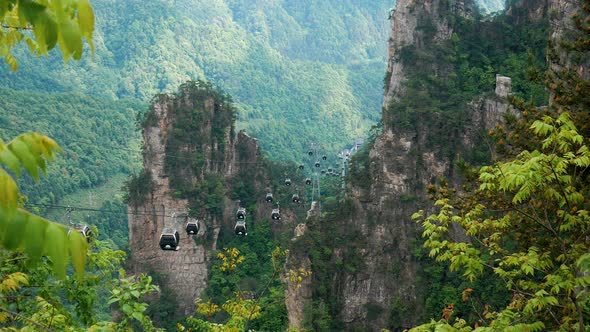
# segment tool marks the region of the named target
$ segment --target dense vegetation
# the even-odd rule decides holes
[[[137,147],[137,134],[134,129],[133,121],[139,104],[130,101],[108,102],[76,93],[49,94],[30,92],[21,92],[0,88],[0,93],[5,97],[0,100],[0,137],[5,139],[15,136],[17,133],[28,130],[42,133],[51,137],[60,145],[64,152],[57,160],[48,166],[48,175],[37,184],[27,178],[22,179],[21,186],[23,193],[28,196],[29,202],[39,204],[55,204],[63,196],[84,188],[88,189],[105,183],[109,178],[121,173],[128,174],[139,165],[139,151]]]
[[[425,271],[432,283],[427,305],[433,317],[440,317],[441,302],[454,302],[443,309],[443,320],[419,327],[417,331],[437,329],[468,331],[483,325],[499,330],[511,327],[522,330],[563,329],[584,329],[587,324],[590,299],[587,293],[590,260],[586,235],[588,231],[588,175],[584,172],[590,166],[588,148],[588,81],[578,76],[576,70],[566,66],[559,71],[540,76],[543,51],[519,48],[523,41],[504,40],[495,24],[511,27],[510,18],[499,16],[498,21],[486,22],[457,21],[457,33],[447,47],[433,49],[431,54],[405,49],[407,65],[419,65],[439,58],[451,79],[444,82],[434,77],[423,78],[412,72],[409,90],[422,98],[419,105],[403,99],[391,107],[401,116],[399,123],[390,113],[384,116],[385,125],[403,130],[416,130],[416,120],[409,111],[416,110],[427,118],[442,115],[431,123],[455,129],[465,120],[457,115],[463,104],[475,96],[489,91],[492,71],[501,69],[514,78],[517,97],[513,102],[522,118],[507,117],[507,125],[494,131],[503,161],[479,171],[479,179],[466,197],[454,197],[447,191],[439,191],[439,212],[423,220],[427,247],[440,262],[449,261],[452,271],[447,274],[444,264],[432,264]],[[135,279],[115,276],[123,255],[108,248],[106,243],[94,242],[88,254],[89,267],[86,275],[68,275],[55,280],[49,269],[64,262],[54,253],[31,269],[25,254],[1,250],[0,324],[37,329],[132,329],[155,330],[146,315],[147,306],[139,299],[155,289],[147,277]],[[276,271],[273,248],[287,239],[272,236],[269,220],[257,220],[252,237],[239,241],[223,232],[219,246],[237,247],[245,255],[243,266],[228,276],[224,259],[214,262],[206,295],[217,303],[230,298],[235,290],[240,291],[229,318],[239,318],[243,328],[244,316],[235,312],[253,305],[242,297],[265,288],[265,297],[259,297],[261,310],[252,309],[257,319],[249,326],[258,330],[282,330],[286,326],[282,284],[275,280],[266,288]],[[342,232],[335,223],[351,214],[354,205],[339,195],[337,179],[327,178],[325,184],[332,196],[325,200],[326,217],[318,224],[310,224],[308,235],[295,242],[294,249],[305,251],[312,259],[314,274],[314,305],[308,308],[304,328],[311,330],[341,329],[342,325],[332,317],[340,304],[331,300],[332,276],[343,269],[352,272],[364,268],[360,255],[351,255],[327,264],[337,243],[346,241],[353,251],[364,246],[362,235]],[[111,156],[77,142],[62,145],[82,166],[62,166],[56,170],[70,176],[66,184],[56,183],[59,195],[103,183],[110,175],[130,171],[132,158],[115,152],[130,148],[118,141],[118,134],[102,128],[98,123],[129,125],[128,118],[113,111],[90,122],[96,136],[80,133],[91,142],[110,142]],[[253,207],[252,197],[261,196],[254,189],[255,174],[227,186],[223,178],[205,173],[194,207],[218,216],[221,197],[228,194],[234,198],[246,197],[244,204]],[[587,34],[562,46],[570,52],[566,62],[557,52],[550,53],[552,60],[574,65],[586,64],[589,43]],[[474,237],[472,244],[443,241],[449,219],[459,223]],[[527,71],[547,79],[552,101],[551,108],[540,110],[533,107],[547,98],[539,82],[527,83],[523,78]],[[538,47],[547,26],[542,22],[512,31],[521,38],[532,37]],[[145,172],[127,182],[130,201],[149,191],[149,182],[138,180],[149,176]],[[371,179],[361,177],[368,161],[368,148],[357,156],[352,174],[363,184]],[[121,314],[120,323],[106,322],[111,308],[98,300],[100,292],[106,292]],[[233,119],[233,112],[218,120],[210,139],[217,143]],[[86,104],[97,105],[96,99],[77,95],[57,95],[81,110]],[[102,218],[101,229],[118,233],[116,243],[122,239],[120,218]],[[30,190],[29,199],[44,204],[57,202],[49,188],[36,193]],[[180,128],[173,141],[182,144],[197,127]],[[173,181],[180,197],[186,197],[191,189],[178,177]],[[278,166],[270,171],[270,180],[277,183],[289,171]],[[479,32],[488,33],[495,42],[478,49]],[[396,314],[410,314],[402,304],[393,303],[391,309],[393,327]],[[107,202],[101,209],[120,212],[125,207],[117,200]],[[55,119],[66,129],[65,142],[76,128],[60,117]],[[201,317],[224,323],[229,316],[202,313]],[[20,119],[18,112],[3,120],[7,130]],[[2,196],[3,209],[9,203],[17,207],[16,195]],[[316,56],[344,61],[326,48]],[[497,292],[497,284],[505,282],[513,297]],[[587,32],[588,9],[576,23]],[[202,117],[202,109],[184,109],[187,116]],[[114,167],[107,170],[99,169],[90,162],[96,160]],[[443,133],[434,131],[429,139],[439,145]],[[75,124],[77,113],[62,109],[64,115]],[[54,137],[59,136],[41,119],[38,123]],[[189,165],[191,173],[202,173],[201,164]],[[27,95],[7,90],[17,100],[26,100]],[[368,317],[383,309],[367,306]],[[199,324],[204,321],[190,317],[186,325]],[[520,61],[531,58],[532,72]],[[33,174],[44,164],[35,159]],[[179,171],[176,164],[169,162],[171,174]],[[477,287],[467,288],[469,281],[478,279]],[[422,27],[427,31],[433,24],[424,20]],[[487,52],[500,44],[498,54]],[[151,312],[173,312],[173,307]],[[16,133],[7,131],[4,138],[12,138]],[[25,159],[22,163],[26,168],[33,163]],[[305,57],[292,48],[293,56]],[[176,144],[169,155],[179,152]],[[468,280],[460,280],[458,269]],[[415,255],[425,257],[417,247]],[[10,250],[20,246],[13,241]],[[506,308],[495,305],[509,302]],[[51,180],[61,177],[52,173]],[[449,156],[455,150],[442,152]],[[26,180],[20,186],[27,189]]]
[[[95,96],[100,95],[111,99],[133,97],[146,103],[157,93],[175,91],[177,86],[188,80],[205,79],[221,86],[234,97],[239,111],[239,126],[260,139],[265,151],[277,159],[295,159],[295,152],[311,141],[323,142],[326,149],[340,149],[342,140],[348,142],[359,136],[378,118],[382,96],[381,78],[385,64],[387,13],[392,4],[387,0],[357,2],[346,0],[263,2],[214,0],[210,1],[158,1],[146,3],[132,2],[92,1],[96,13],[95,54],[64,67],[59,56],[31,60],[24,49],[14,51],[15,56],[21,63],[18,75],[0,67],[0,84],[19,90],[34,90],[48,92],[76,91]]]
[[[398,130],[409,130],[429,133],[427,139],[429,143],[440,147],[440,157],[451,157],[461,149],[458,137],[472,120],[468,103],[483,95],[492,96],[495,86],[495,75],[499,74],[512,78],[513,94],[539,106],[545,104],[548,98],[542,82],[529,80],[530,74],[546,71],[545,58],[549,23],[546,19],[528,20],[526,10],[513,10],[511,15],[499,15],[491,19],[477,16],[473,19],[459,16],[453,17],[454,31],[452,38],[444,42],[437,42],[433,40],[436,27],[428,17],[421,18],[418,23],[418,28],[424,36],[426,46],[418,48],[414,45],[406,46],[400,50],[400,59],[406,69],[407,83],[403,85],[405,90],[401,98],[392,101],[383,117],[384,126]],[[481,163],[488,157],[484,151],[478,153],[474,151],[468,161]],[[429,72],[438,74],[425,74],[425,68]]]

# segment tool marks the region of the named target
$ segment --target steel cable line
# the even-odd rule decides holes
[[[125,212],[121,211],[107,210],[94,208],[75,206],[69,206],[49,204],[25,203],[25,206],[34,207],[41,207],[53,209],[72,209],[75,211],[83,211],[100,212],[117,214],[121,214],[143,216],[169,217],[172,217],[172,215],[166,215],[164,211],[154,211],[154,213],[130,212],[125,211]]]

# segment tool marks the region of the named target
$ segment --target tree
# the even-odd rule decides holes
[[[485,269],[491,269],[495,275],[503,280],[512,293],[512,298],[506,307],[498,313],[489,313],[479,324],[497,330],[503,330],[513,325],[534,330],[552,330],[558,328],[569,330],[583,330],[588,326],[590,299],[587,288],[590,284],[590,245],[588,238],[590,227],[590,216],[587,209],[587,176],[582,172],[590,166],[590,153],[567,113],[563,113],[556,119],[547,116],[543,121],[536,121],[531,129],[543,142],[543,150],[523,151],[514,160],[499,162],[492,166],[482,167],[479,173],[480,186],[476,194],[480,197],[492,197],[487,203],[478,198],[462,206],[471,208],[461,210],[453,205],[450,198],[440,198],[435,204],[441,211],[424,219],[418,213],[414,217],[422,220],[426,247],[437,261],[448,261],[452,271],[462,271],[464,276],[472,281],[479,277]],[[451,224],[458,224],[470,238],[469,242],[454,241],[448,236]]]
[[[83,51],[83,40],[87,40],[92,52],[94,48],[92,38],[94,27],[94,12],[88,0],[60,1],[3,0],[0,4],[0,56],[4,56],[4,61],[14,70],[18,69],[18,64],[11,52],[12,48],[23,41],[27,44],[31,52],[38,56],[45,55],[57,45],[61,50],[65,62],[71,57],[77,60],[81,58]],[[26,31],[32,31],[32,35]]]
[[[80,60],[82,53],[82,40],[86,39],[93,50],[92,37],[94,26],[94,16],[92,8],[87,0],[59,1],[48,1],[40,2],[21,0],[6,0],[0,2],[0,55],[4,56],[5,61],[13,70],[17,70],[17,62],[11,52],[12,47],[24,40],[32,51],[39,56],[44,55],[58,44],[66,61],[71,57]],[[9,250],[24,249],[30,260],[35,261],[42,255],[48,255],[52,260],[55,273],[64,279],[68,257],[71,255],[76,271],[80,272],[84,270],[86,255],[86,240],[76,232],[68,233],[66,227],[46,220],[27,211],[21,207],[24,199],[13,178],[4,168],[0,168],[0,232],[0,246]],[[57,143],[48,137],[37,133],[27,133],[19,136],[6,144],[0,140],[0,163],[12,171],[16,177],[20,176],[22,166],[37,182],[39,178],[39,170],[46,172],[46,163],[54,158],[57,152],[61,151]],[[34,36],[27,33],[29,29]]]
[[[42,260],[32,268],[28,263],[26,255],[18,252],[0,251],[0,316],[0,330],[47,331],[79,331],[85,329],[92,331],[130,331],[140,325],[144,331],[158,331],[145,313],[148,304],[141,302],[143,296],[159,289],[151,283],[151,278],[144,275],[136,277],[126,277],[121,267],[124,262],[125,255],[122,251],[111,249],[106,242],[92,240],[90,244],[92,248],[88,253],[88,269],[87,273],[70,276],[63,280],[53,278],[49,260]],[[100,317],[110,313],[114,306],[121,315],[119,322],[101,321]],[[101,295],[110,297],[108,303],[99,301]]]
[[[502,309],[495,311],[484,306],[479,310],[480,318],[473,328],[466,321],[454,318],[453,308],[446,307],[441,320],[415,327],[412,331],[444,330],[449,331],[483,331],[568,330],[586,331],[590,326],[590,237],[589,173],[590,157],[587,122],[590,91],[586,88],[589,82],[578,69],[587,65],[590,38],[587,19],[590,15],[590,1],[584,0],[580,12],[574,15],[574,21],[579,31],[572,42],[561,40],[559,49],[550,50],[552,60],[559,61],[559,65],[545,75],[548,89],[551,93],[550,107],[539,109],[515,99],[512,104],[521,111],[521,118],[509,117],[506,126],[499,125],[492,133],[498,140],[498,150],[503,159],[476,172],[478,183],[471,192],[453,195],[451,190],[441,190],[436,203],[437,213],[424,217],[422,211],[412,216],[422,222],[426,248],[430,249],[430,256],[448,263],[451,271],[462,271],[465,278],[472,280],[481,277],[483,271],[488,270],[504,282],[513,296]],[[451,227],[459,226],[470,239],[459,242],[451,236]],[[465,301],[471,296],[472,289],[465,289],[462,294]]]

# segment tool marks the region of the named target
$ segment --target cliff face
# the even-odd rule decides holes
[[[466,8],[466,1],[454,1],[453,5],[440,1],[431,1],[403,0],[397,2],[395,10],[391,18],[391,26],[389,42],[389,53],[385,88],[384,105],[388,105],[392,99],[403,92],[403,83],[406,79],[404,73],[404,66],[400,60],[401,55],[399,51],[403,48],[412,45],[422,49],[425,45],[425,42],[429,42],[433,41],[438,42],[447,40],[451,37],[453,30],[450,20],[452,16],[457,14],[467,16],[472,15],[472,9],[473,3],[467,0],[468,4]],[[426,22],[431,23],[434,30],[432,34],[425,34],[418,28]]]
[[[232,224],[236,204],[225,195],[223,182],[250,167],[255,174],[259,156],[257,141],[242,132],[236,135],[233,130],[233,111],[227,100],[206,87],[187,84],[180,89],[178,94],[159,96],[148,115],[143,127],[144,151],[144,169],[151,171],[153,183],[152,191],[146,194],[143,205],[129,205],[129,232],[131,256],[131,269],[133,273],[154,271],[162,276],[162,285],[174,292],[180,314],[190,314],[194,312],[194,301],[207,286],[208,266],[211,251],[215,248],[221,224]],[[179,251],[162,251],[159,246],[159,239],[164,227],[176,229],[180,235]],[[186,221],[184,214],[199,220],[200,229],[197,235],[188,236],[185,230]],[[209,193],[204,183],[213,183],[211,178],[221,178],[222,182]],[[223,195],[217,197],[215,205],[201,203],[217,191]]]
[[[462,129],[447,133],[461,148],[450,154],[441,154],[442,145],[430,143],[428,136],[431,125],[428,118],[417,118],[414,126],[410,129],[388,124],[396,121],[396,115],[389,106],[405,94],[407,70],[404,66],[400,50],[411,47],[419,52],[428,47],[445,43],[453,34],[453,17],[470,17],[473,3],[458,1],[450,8],[447,1],[431,0],[423,1],[399,0],[391,22],[390,54],[385,91],[383,116],[385,125],[382,134],[377,137],[369,152],[364,167],[369,173],[368,184],[362,185],[353,183],[349,188],[350,196],[354,209],[353,217],[343,225],[348,234],[360,233],[365,245],[355,248],[344,246],[335,250],[340,255],[361,255],[364,267],[354,272],[346,271],[337,275],[333,283],[334,293],[340,299],[341,307],[338,319],[342,321],[348,330],[360,329],[376,331],[386,327],[397,331],[409,327],[424,319],[425,293],[428,288],[428,281],[420,277],[419,269],[421,264],[414,253],[421,245],[419,226],[409,217],[419,209],[429,209],[431,205],[425,197],[425,187],[441,178],[455,179],[455,163],[459,154],[479,144],[478,137],[497,123],[508,107],[505,97],[510,91],[509,78],[497,77],[498,88],[496,97],[475,99],[464,108],[466,122]],[[446,68],[430,64],[423,64],[423,73],[445,77],[448,72]],[[360,160],[353,160],[351,167],[359,167]],[[425,32],[425,26],[429,26],[429,32]]]

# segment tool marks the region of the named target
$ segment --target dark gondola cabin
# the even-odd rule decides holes
[[[298,166],[299,170],[303,170],[305,168],[303,164],[301,164]]]
[[[322,158],[322,160],[325,160],[323,161],[327,160],[327,156],[325,155],[323,155]]]
[[[199,231],[199,223],[197,219],[195,219],[189,218],[186,224],[186,230],[187,234],[192,235],[197,234]]]
[[[267,193],[265,198],[266,202],[271,203],[273,202],[273,194],[271,193]]]
[[[305,183],[307,185],[311,185],[312,182],[310,178],[306,178]]]
[[[318,168],[320,167],[320,163],[319,160],[315,162],[315,167]]]
[[[300,199],[298,194],[293,194],[292,198],[292,202],[295,203],[300,203]]]
[[[280,220],[281,216],[280,218],[280,210],[277,208],[276,208],[272,210],[271,217],[272,220]]]
[[[309,150],[308,153],[309,156],[313,156],[314,153],[313,150]]]
[[[237,220],[235,225],[234,227],[234,231],[236,235],[241,236],[247,235],[246,223],[245,220]]]
[[[328,173],[332,173],[333,171],[333,169],[332,168],[328,168]]]
[[[289,178],[285,179],[285,184],[286,186],[290,186],[291,184],[291,180],[292,179]]]
[[[244,220],[245,218],[246,213],[246,209],[243,207],[239,207],[236,214],[236,218],[239,220]]]
[[[180,238],[179,235],[178,231],[175,230],[171,228],[164,228],[164,229],[160,237],[159,244],[161,249],[164,250],[178,250],[178,246]]]
[[[326,170],[322,169],[321,172],[321,174],[325,174],[326,172]]]

